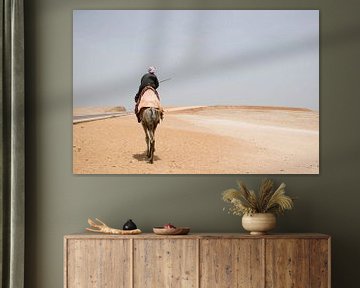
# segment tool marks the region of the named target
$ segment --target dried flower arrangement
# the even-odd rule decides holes
[[[274,182],[269,179],[263,179],[260,186],[258,194],[248,189],[242,181],[238,181],[238,189],[233,188],[223,191],[222,198],[226,203],[231,203],[231,207],[229,209],[229,213],[240,216],[245,215],[250,215],[258,213],[264,213],[283,214],[287,210],[291,210],[294,205],[294,198],[285,195],[285,189],[286,185],[283,183],[274,191]]]

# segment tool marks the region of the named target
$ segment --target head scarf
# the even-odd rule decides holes
[[[151,65],[148,69],[148,72],[154,74],[156,72],[156,68],[152,66]]]

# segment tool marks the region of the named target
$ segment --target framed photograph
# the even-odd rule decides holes
[[[319,174],[319,10],[73,10],[73,173],[78,174]]]

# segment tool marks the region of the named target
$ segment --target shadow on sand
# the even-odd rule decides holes
[[[146,151],[140,154],[133,154],[133,158],[139,161],[148,161],[148,159],[146,155]],[[162,159],[157,156],[155,154],[153,160],[156,161],[160,160]]]

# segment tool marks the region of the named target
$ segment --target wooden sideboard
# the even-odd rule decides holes
[[[331,286],[330,263],[330,237],[322,234],[275,234],[260,236],[252,236],[245,234],[191,234],[183,236],[160,236],[153,234],[144,234],[133,236],[120,236],[92,234],[65,235],[64,242],[64,288],[87,288],[92,287],[105,288],[168,288],[172,287],[191,288],[228,288],[242,287],[247,288],[297,288],[327,288]]]

